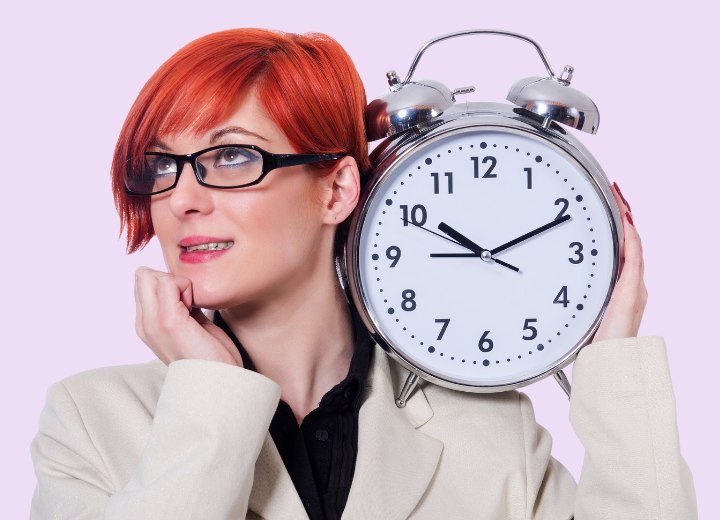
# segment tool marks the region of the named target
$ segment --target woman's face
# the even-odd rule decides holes
[[[271,171],[258,185],[245,188],[224,190],[205,187],[198,183],[190,164],[185,164],[176,187],[168,192],[151,197],[151,216],[154,230],[159,240],[168,269],[173,274],[190,278],[193,290],[193,304],[198,307],[216,309],[269,301],[301,286],[319,266],[330,261],[330,257],[320,244],[330,242],[335,229],[323,223],[321,177],[304,166],[286,167]],[[272,153],[296,153],[281,130],[267,115],[252,93],[238,104],[237,110],[224,122],[203,135],[181,134],[161,137],[161,145],[153,150],[185,155],[218,144],[254,144]],[[231,243],[230,248],[214,251],[188,251],[187,246],[204,243],[222,243],[221,248]]]

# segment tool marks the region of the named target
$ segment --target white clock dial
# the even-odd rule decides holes
[[[368,201],[360,235],[359,260],[361,289],[368,313],[386,342],[409,362],[435,377],[473,386],[499,386],[530,379],[555,367],[586,335],[599,318],[609,293],[615,258],[610,214],[600,190],[586,171],[565,152],[548,141],[519,130],[496,128],[449,133],[420,147],[405,156],[380,183]],[[544,225],[550,228],[483,259],[481,250],[492,251]]]

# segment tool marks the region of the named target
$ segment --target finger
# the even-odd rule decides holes
[[[137,296],[139,315],[138,314],[139,328],[145,332],[145,337],[147,336],[148,324],[154,321],[156,313],[156,300],[154,287],[156,280],[151,269],[143,267],[136,270],[136,294]]]
[[[611,189],[616,197],[617,201],[619,197],[618,206],[622,211],[626,210],[632,213],[631,207],[626,199],[623,194],[619,186],[616,182],[613,182]]]
[[[623,230],[623,241],[624,241],[625,232],[624,232],[626,227],[624,215],[625,211],[625,207],[624,203],[622,199],[617,192],[615,188],[616,184],[614,182],[611,186],[611,192],[618,208],[619,213],[621,218],[621,223]],[[621,273],[624,267],[624,242],[620,244],[619,273]]]
[[[624,242],[624,256],[626,269],[630,263],[636,282],[641,282],[644,277],[644,263],[642,243],[640,236],[634,224],[631,214],[625,212],[622,216],[623,220]]]
[[[237,348],[225,332],[217,326],[198,308],[194,308],[192,311],[191,316],[210,334],[222,345],[223,345],[233,358],[238,366],[243,366],[242,358]]]
[[[142,324],[144,329],[147,330],[147,325],[155,321],[157,313],[157,302],[155,286],[157,280],[150,269],[142,268],[136,271],[136,289],[140,306],[142,310]]]
[[[626,227],[626,258],[630,257],[630,262],[632,263],[635,277],[627,282],[635,292],[635,305],[634,314],[636,321],[636,330],[638,329],[647,303],[648,295],[644,279],[644,253],[641,239],[639,233],[632,220],[632,215],[625,215],[625,219],[628,223]]]
[[[180,326],[189,315],[189,310],[182,300],[183,289],[187,289],[189,285],[189,280],[171,275],[162,276],[157,279],[156,290],[158,317],[158,323],[166,334],[172,334]]]
[[[192,284],[190,279],[181,276],[167,275],[172,276],[175,281],[180,292],[180,301],[184,304],[188,311],[188,312],[192,310]]]
[[[158,277],[159,280],[169,280],[177,288],[178,294],[178,300],[185,306],[189,313],[192,309],[192,283],[188,278],[167,273],[161,273]]]
[[[138,282],[138,275],[136,270],[134,287],[133,291],[136,305],[136,312],[135,325],[136,331],[141,338],[143,333],[142,328],[142,306],[139,295]]]

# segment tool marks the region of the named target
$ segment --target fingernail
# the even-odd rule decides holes
[[[634,226],[634,223],[630,213],[626,211],[625,214],[627,218],[630,223],[630,224]]]
[[[629,204],[623,195],[619,187],[616,182],[613,182],[613,185],[620,196],[625,205],[627,206],[630,211],[632,211],[630,206]]]

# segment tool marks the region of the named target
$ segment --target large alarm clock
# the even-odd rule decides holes
[[[395,402],[402,407],[419,378],[453,389],[475,392],[497,392],[519,387],[553,374],[569,396],[570,386],[562,371],[591,340],[606,309],[619,273],[623,224],[606,176],[595,159],[565,127],[596,134],[599,122],[598,108],[587,96],[571,87],[572,66],[556,77],[541,48],[531,38],[503,31],[473,30],[444,35],[425,44],[417,54],[404,81],[393,71],[388,73],[390,91],[367,106],[366,119],[369,140],[385,139],[372,151],[373,170],[366,183],[351,223],[346,249],[348,285],[357,310],[375,341],[410,372]],[[436,80],[412,80],[414,69],[427,47],[452,37],[492,33],[521,39],[536,47],[549,75],[519,80],[507,96],[512,105],[496,103],[455,103],[455,95],[474,91],[472,86],[452,91]]]

